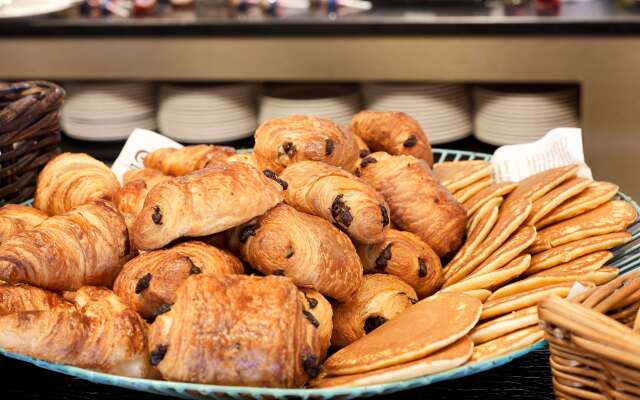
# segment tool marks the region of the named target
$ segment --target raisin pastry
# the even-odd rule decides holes
[[[410,285],[416,292],[419,298],[424,298],[436,292],[442,285],[444,281],[441,263],[437,254],[415,234],[407,232],[390,229],[387,233],[384,241],[380,243],[371,245],[359,245],[358,251],[366,272],[382,272],[394,275]]]
[[[408,115],[401,112],[386,112],[362,111],[354,116],[351,121],[349,127],[352,133],[362,138],[373,151],[384,151],[393,155],[411,155],[427,162],[430,168],[433,164],[432,150],[428,139],[418,122]]]
[[[238,274],[243,272],[243,264],[231,254],[196,240],[179,244],[169,249],[147,252],[133,259],[124,265],[114,284],[114,292],[141,315],[145,318],[153,317],[169,310],[175,299],[175,295],[178,288],[190,275],[203,274]]]
[[[286,202],[301,211],[321,217],[335,224],[357,242],[364,243],[377,243],[382,241],[390,223],[388,206],[383,197],[372,187],[364,181],[343,169],[320,162],[308,161],[302,161],[288,167],[281,176],[289,184],[289,188],[284,194]]]
[[[23,231],[34,228],[48,218],[47,214],[35,208],[21,205],[8,204],[0,208],[0,244],[14,235]]]
[[[57,215],[62,214],[80,205],[86,204],[97,199],[112,200],[120,186],[116,177],[110,169],[103,163],[83,153],[63,153],[48,162],[38,177],[36,191],[34,199],[34,207],[50,215]]]
[[[283,275],[291,278],[298,287],[314,288],[323,294],[341,301],[347,301],[361,284],[363,269],[355,249],[348,236],[324,219],[301,212],[286,204],[280,204],[255,220],[245,225],[235,228],[230,240],[230,247],[254,268],[265,274]]]
[[[170,311],[158,316],[150,328],[149,337],[151,364],[155,366],[166,380],[208,384],[267,387],[298,387],[317,374],[321,360],[319,320],[304,308],[304,298],[289,278],[274,276],[263,277],[240,275],[201,275],[190,276],[178,290],[175,302]]]
[[[244,223],[265,212],[282,201],[282,190],[287,184],[276,176],[269,174],[270,178],[249,164],[238,162],[219,162],[199,171],[158,184],[149,191],[142,209],[135,221],[130,232],[135,247],[144,250],[152,250],[161,248],[174,240],[184,236],[196,237],[214,234]]]
[[[282,172],[286,167],[300,161],[308,160],[315,161],[320,161],[349,170],[352,170],[358,157],[358,148],[354,135],[342,129],[335,123],[326,119],[310,116],[291,116],[285,118],[273,119],[264,123],[256,130],[254,152],[258,159],[264,167],[278,173]]]
[[[453,254],[461,245],[465,234],[467,220],[466,211],[444,186],[434,178],[427,163],[414,157],[405,155],[393,156],[383,152],[376,152],[361,160],[359,164],[359,173],[363,179],[371,184],[378,192],[382,194],[389,205],[391,212],[391,218],[400,229],[411,232],[417,235],[441,257]]]
[[[168,176],[158,170],[151,168],[140,168],[136,169],[131,169],[123,173],[123,183],[126,184],[133,181],[140,179],[147,181],[152,180],[159,177]]]
[[[71,305],[64,300],[62,296],[57,293],[29,285],[23,284],[11,284],[0,281],[0,316],[6,315],[18,312],[51,310],[58,308],[67,308]]]
[[[346,346],[369,333],[384,323],[394,318],[417,301],[417,295],[411,286],[393,275],[380,274],[365,275],[363,283],[351,300],[345,303],[340,303],[333,307],[333,328],[332,345],[339,348]]]
[[[131,229],[136,218],[142,209],[147,195],[150,190],[158,184],[172,179],[172,177],[162,174],[159,170],[144,169],[134,170],[138,173],[125,173],[124,179],[125,183],[116,195],[114,201],[124,218],[128,228]]]
[[[231,162],[235,161],[240,162],[244,162],[251,165],[256,168],[260,170],[266,169],[261,164],[253,152],[246,153],[237,153],[226,158],[225,162]]]
[[[360,136],[356,135],[354,135],[356,139],[357,144],[359,151],[359,158],[363,158],[369,155],[371,152],[368,146]]]
[[[226,146],[204,145],[197,145],[187,146],[180,148],[161,148],[150,153],[145,157],[144,162],[145,167],[159,170],[166,175],[177,176],[182,176],[207,167],[214,163],[222,161],[235,153],[235,149]]]
[[[318,332],[320,343],[320,359],[323,361],[331,344],[331,340],[333,329],[333,310],[329,301],[319,292],[314,289],[306,288],[301,288],[300,292],[304,299],[303,303],[304,309],[314,317],[318,322]],[[313,331],[309,331],[310,334],[316,334]]]

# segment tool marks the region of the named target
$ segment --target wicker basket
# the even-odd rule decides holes
[[[640,271],[620,277],[606,285],[590,290],[569,301],[554,297],[546,299],[539,306],[539,317],[551,351],[550,361],[555,395],[559,399],[640,399],[640,338],[638,312],[640,305]]]
[[[46,162],[59,153],[60,136],[59,111],[64,99],[65,92],[62,88],[50,82],[38,81],[30,81],[11,84],[0,82],[0,205],[7,203],[19,203],[32,198],[35,191],[36,179],[39,172]]]

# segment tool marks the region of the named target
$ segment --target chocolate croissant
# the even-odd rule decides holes
[[[23,231],[36,227],[38,225],[48,218],[47,214],[35,208],[21,205],[8,204],[0,208],[0,243],[4,242],[12,236]]]
[[[133,181],[140,179],[147,181],[151,181],[157,178],[168,176],[158,170],[151,168],[139,168],[137,169],[131,169],[123,173],[123,183],[126,184]]]
[[[371,245],[359,245],[358,252],[366,272],[382,272],[394,275],[410,285],[416,292],[419,298],[428,296],[439,290],[444,281],[441,263],[437,254],[417,236],[411,233],[390,229],[387,233],[383,242]]]
[[[448,190],[434,178],[427,163],[414,157],[405,155],[393,156],[383,152],[376,152],[365,158],[360,160],[358,170],[362,178],[373,186],[378,192],[382,194],[389,205],[393,222],[404,231],[408,231],[417,235],[424,241],[441,257],[454,253],[461,245],[465,234],[467,219],[466,212],[462,206],[456,201]]]
[[[357,242],[364,243],[377,243],[382,241],[390,223],[389,214],[389,209],[383,197],[368,184],[345,170],[324,163],[311,161],[302,161],[288,167],[281,176],[289,184],[289,188],[284,194],[286,202],[301,211],[321,217],[335,224]]]
[[[358,157],[358,149],[355,137],[351,133],[341,129],[336,123],[326,119],[310,116],[289,116],[291,117],[270,120],[262,124],[255,132],[255,145],[254,152],[258,159],[264,167],[278,173],[294,163],[306,160],[320,161],[349,170],[353,168]]]
[[[231,162],[235,161],[240,162],[244,162],[249,164],[260,170],[266,169],[259,161],[253,152],[247,153],[237,153],[230,156],[226,158],[225,162]]]
[[[103,286],[111,286],[121,267],[129,254],[127,229],[123,218],[112,203],[104,200],[97,200],[92,203],[80,206],[62,215],[49,218],[36,227],[13,236],[0,245],[0,279],[13,283],[21,282],[52,290],[74,290],[86,285]]]
[[[304,309],[304,298],[289,278],[274,276],[262,277],[241,275],[197,275],[188,278],[178,290],[175,302],[170,311],[158,316],[149,331],[149,341],[151,352],[151,364],[157,367],[166,380],[237,386],[288,387],[302,386],[310,377],[315,377],[319,369],[321,350],[319,336],[320,321]]]
[[[50,215],[57,215],[62,214],[80,205],[86,204],[97,199],[112,200],[120,186],[116,177],[106,165],[84,153],[63,153],[48,162],[38,177],[36,191],[34,199],[34,207]]]
[[[359,153],[359,158],[363,158],[369,155],[371,152],[368,146],[360,136],[354,135],[358,147]]]
[[[433,164],[433,157],[431,147],[428,139],[418,122],[407,114],[400,112],[386,112],[362,111],[354,116],[351,121],[349,127],[353,133],[364,140],[372,151],[384,151],[393,155],[410,155],[426,161],[431,168]]]
[[[374,330],[384,323],[394,318],[417,301],[417,296],[412,287],[393,275],[380,274],[365,275],[363,283],[350,301],[338,304],[334,307],[333,318],[333,328],[332,345],[341,348],[353,342]]]
[[[146,334],[146,324],[137,313],[123,304],[116,295],[107,289],[91,287],[84,287],[76,292],[65,292],[65,298],[73,303],[73,307],[49,310],[18,312],[0,317],[0,347],[5,350],[22,354],[54,363],[59,363],[131,377],[146,377],[150,372]]]
[[[325,295],[341,301],[349,300],[362,282],[363,269],[355,249],[348,236],[324,219],[301,212],[286,204],[280,204],[257,219],[245,225],[235,228],[230,240],[230,247],[254,268],[263,273],[288,276],[299,287],[313,288]]]
[[[219,162],[199,171],[161,183],[152,188],[147,195],[143,208],[137,217],[130,231],[135,248],[146,250],[159,249],[174,240],[184,236],[207,236],[240,225],[265,212],[282,201],[282,189],[287,183],[273,175],[269,174],[274,179],[270,179],[261,172],[248,164],[240,162]]]
[[[204,168],[214,163],[222,161],[236,152],[233,148],[224,146],[206,145],[197,145],[187,146],[180,148],[162,148],[149,153],[144,160],[144,167],[156,169],[167,175],[178,176],[182,176]]]
[[[169,249],[152,251],[143,254],[133,259],[124,265],[114,284],[114,292],[144,318],[149,318],[168,311],[175,300],[175,295],[178,288],[189,276],[200,274],[237,274],[243,272],[243,264],[233,255],[201,242],[189,241],[175,246]]]
[[[67,307],[71,304],[67,302],[57,293],[42,289],[34,286],[22,284],[11,284],[0,281],[0,316],[6,315],[18,312],[33,311],[41,311]]]
[[[320,343],[320,360],[324,360],[324,359],[331,344],[331,340],[333,329],[333,310],[331,305],[329,302],[321,293],[314,289],[306,288],[301,288],[300,292],[304,298],[303,305],[304,309],[314,317],[318,322],[318,332]],[[315,334],[315,331],[309,331],[310,334]]]
[[[162,174],[159,170],[144,169],[134,170],[139,172],[129,174],[130,170],[125,173],[124,179],[125,183],[116,194],[114,201],[118,209],[124,218],[128,228],[131,229],[136,218],[142,209],[149,190],[158,184],[172,179],[172,177]]]

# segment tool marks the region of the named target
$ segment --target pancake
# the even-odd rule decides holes
[[[441,292],[464,292],[469,290],[482,289],[490,289],[501,285],[519,276],[528,268],[531,258],[530,254],[526,254],[515,259],[501,269],[474,276],[471,276],[450,286],[444,288]]]
[[[535,226],[539,229],[546,226],[577,216],[595,208],[611,200],[619,190],[618,186],[612,183],[606,182],[592,182],[586,189],[577,195],[567,200],[538,222]]]
[[[467,334],[477,324],[483,304],[477,299],[466,295],[454,293],[440,293],[422,300],[410,307],[394,319],[389,321],[370,333],[338,351],[326,360],[323,366],[323,372],[328,376],[335,376],[367,372],[408,362],[423,358],[440,350],[455,342]]]
[[[456,161],[437,163],[433,165],[433,176],[444,185],[449,191],[454,192],[470,185],[486,177],[491,176],[493,168],[490,162],[481,160],[470,160],[466,161]]]
[[[536,229],[532,226],[526,226],[521,228],[516,232],[497,250],[474,271],[470,276],[475,276],[494,271],[499,269],[513,260],[531,245],[534,241],[536,237]]]
[[[530,249],[531,254],[535,254],[561,245],[570,242],[594,236],[623,231],[637,220],[638,215],[634,207],[628,202],[619,200],[615,200],[604,204],[597,208],[581,215],[545,228],[538,232],[538,237]]]
[[[480,221],[485,217],[488,212],[494,212],[492,211],[495,207],[499,212],[499,208],[503,200],[502,196],[491,199],[484,204],[474,215],[468,218],[467,231],[469,232],[473,231]],[[496,221],[497,219],[497,213],[496,215]]]
[[[507,182],[501,183],[494,183],[489,186],[484,188],[467,200],[463,201],[463,207],[467,211],[467,215],[470,216],[476,212],[480,207],[493,198],[500,197],[507,195],[517,187],[517,183]]]
[[[475,327],[469,334],[474,343],[478,345],[500,337],[515,331],[534,325],[538,325],[538,319],[537,306],[532,306],[521,310],[510,313],[498,318],[487,321]]]
[[[489,341],[475,347],[471,358],[470,363],[481,361],[513,352],[533,344],[543,339],[545,333],[537,326],[532,326],[508,334]]]
[[[493,178],[490,176],[488,176],[475,182],[453,193],[454,198],[459,202],[462,203],[493,183]]]
[[[410,379],[423,376],[434,374],[455,368],[465,363],[470,357],[473,352],[473,341],[467,336],[464,337],[445,348],[422,359],[399,365],[364,373],[340,376],[320,379],[312,383],[312,387],[318,388],[341,387],[351,387],[380,384]]]
[[[529,225],[534,225],[565,201],[570,198],[584,191],[592,181],[590,179],[582,178],[571,178],[546,194],[534,202],[532,211],[526,222]]]
[[[464,294],[474,297],[478,299],[483,302],[493,293],[489,290],[485,289],[475,289],[473,290],[465,291]]]
[[[611,249],[627,242],[631,239],[631,235],[627,232],[620,232],[596,236],[567,243],[534,255],[530,267],[525,274],[530,275],[576,259],[585,255],[598,251]]]

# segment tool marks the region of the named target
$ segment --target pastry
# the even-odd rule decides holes
[[[517,184],[510,182],[505,182],[501,183],[494,183],[482,189],[467,200],[462,203],[469,216],[473,215],[480,207],[493,198],[502,197],[508,194],[516,188]]]
[[[0,316],[6,315],[18,312],[51,310],[57,308],[63,308],[69,305],[59,294],[33,286],[22,284],[11,284],[0,281]]]
[[[539,326],[532,326],[530,327],[518,330],[476,346],[470,360],[471,363],[482,361],[510,353],[534,344],[544,339],[544,332]]]
[[[241,153],[236,153],[226,158],[225,162],[234,162],[234,161],[247,163],[260,170],[265,169],[260,165],[259,161],[253,152],[245,152]]]
[[[383,197],[371,186],[343,169],[319,162],[309,161],[302,161],[291,165],[281,174],[281,178],[285,180],[289,186],[284,195],[286,203],[301,211],[321,217],[335,224],[357,242],[362,243],[377,243],[382,241],[390,225],[389,208]]]
[[[159,171],[145,168],[126,172],[124,178],[125,183],[115,195],[114,202],[123,216],[128,228],[131,229],[136,218],[142,209],[149,190],[158,184],[172,179],[172,177],[163,174]]]
[[[340,301],[348,301],[362,283],[363,268],[353,245],[348,236],[324,219],[301,212],[286,204],[280,204],[255,220],[234,229],[230,241],[230,248],[255,269],[267,275],[273,274],[287,276],[299,287],[313,288],[325,295]]]
[[[147,181],[152,180],[159,177],[167,176],[159,170],[151,168],[146,168],[142,167],[144,168],[139,168],[127,170],[123,175],[123,183],[126,184],[132,181],[140,179]]]
[[[537,200],[533,202],[533,206],[532,211],[525,224],[532,225],[538,224],[537,223],[561,204],[568,199],[578,194],[587,188],[591,182],[591,180],[583,178],[571,178],[546,194]]]
[[[127,229],[123,218],[112,203],[104,200],[97,200],[92,203],[77,207],[65,214],[49,218],[35,228],[15,235],[0,245],[0,279],[13,283],[20,282],[27,283],[43,288],[55,290],[74,290],[86,285],[110,286],[129,255]]]
[[[418,300],[415,291],[407,284],[393,275],[381,274],[370,274],[365,276],[362,284],[354,295],[346,303],[339,303],[335,306],[333,316],[333,329],[332,344],[339,348],[346,346],[376,329],[383,324],[393,319]]]
[[[197,145],[187,146],[180,148],[162,148],[149,153],[144,160],[144,167],[159,170],[166,175],[177,176],[182,176],[207,167],[217,162],[223,161],[236,152],[233,148],[224,146],[206,145]]]
[[[426,162],[431,167],[433,163],[433,157],[431,147],[428,139],[418,122],[405,113],[399,112],[386,112],[362,111],[355,115],[350,122],[349,129],[357,136],[363,139],[372,151],[383,151],[395,155],[411,155]]]
[[[319,161],[351,171],[358,157],[358,147],[354,135],[347,131],[340,128],[337,124],[330,120],[311,116],[295,116],[269,120],[260,125],[255,133],[255,143],[254,152],[261,165],[279,174],[288,166],[301,161]]]
[[[465,232],[467,220],[466,212],[462,207],[452,196],[432,175],[428,163],[410,156],[394,156],[381,152],[376,152],[365,158],[360,160],[359,169],[361,176],[383,195],[391,210],[391,218],[397,226],[403,230],[415,233],[441,257],[452,254],[461,246]]]
[[[120,186],[116,177],[106,165],[84,153],[63,153],[50,160],[38,176],[36,191],[34,198],[34,207],[50,215],[57,215],[62,214],[80,205],[86,204],[97,199],[112,200]]]
[[[34,228],[49,217],[47,214],[35,208],[21,205],[8,204],[0,208],[0,243],[4,242],[12,236],[23,231]]]
[[[371,152],[368,146],[364,141],[364,140],[357,135],[354,135],[357,145],[359,153],[359,158],[363,158],[369,155]]]
[[[220,232],[246,222],[257,216],[262,214],[282,201],[282,188],[287,186],[285,182],[277,182],[248,164],[239,162],[226,163],[220,162],[202,170],[158,184],[149,191],[142,210],[138,215],[131,230],[132,239],[136,248],[144,250],[158,249],[183,236],[205,236]]]
[[[469,334],[470,337],[476,345],[478,345],[503,336],[512,332],[538,324],[538,319],[537,306],[531,306],[482,323],[476,326]]]
[[[300,288],[300,292],[304,298],[303,305],[304,309],[314,317],[318,322],[318,332],[320,344],[320,359],[324,360],[331,343],[333,328],[333,310],[331,304],[321,293],[314,289],[306,288]],[[312,334],[316,333],[312,331],[308,331]]]
[[[465,161],[448,161],[434,164],[433,169],[433,173],[434,177],[452,192],[462,189],[486,178],[491,178],[493,168],[490,162],[482,160],[467,160]]]

